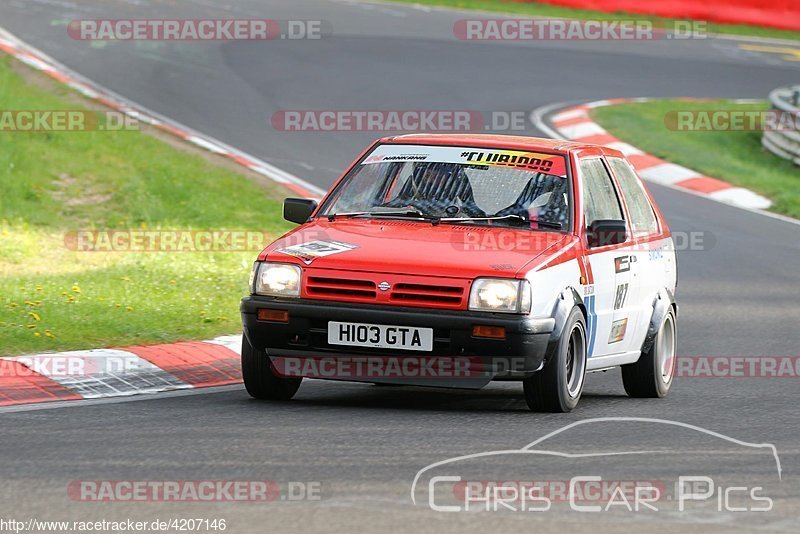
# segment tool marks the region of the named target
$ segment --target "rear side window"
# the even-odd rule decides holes
[[[584,211],[587,227],[596,220],[605,219],[613,219],[620,220],[624,219],[619,201],[609,174],[601,159],[593,159],[581,160],[580,165],[583,182]]]
[[[609,157],[607,159],[617,179],[628,209],[632,231],[636,237],[658,232],[658,226],[656,218],[648,197],[641,183],[628,163],[621,158]]]

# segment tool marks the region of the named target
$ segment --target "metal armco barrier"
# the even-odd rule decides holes
[[[796,164],[800,166],[800,130],[765,130],[762,137],[762,144],[767,150],[780,157],[791,160]],[[800,85],[790,88],[779,88],[772,91],[769,96],[772,110],[791,114],[795,117],[800,117]]]

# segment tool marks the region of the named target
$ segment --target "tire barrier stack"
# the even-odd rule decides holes
[[[800,165],[800,128],[788,129],[763,130],[762,145],[770,152],[780,157],[793,161],[796,165]],[[769,96],[772,112],[790,114],[794,120],[794,124],[800,124],[800,85],[792,87],[779,88],[772,91]]]

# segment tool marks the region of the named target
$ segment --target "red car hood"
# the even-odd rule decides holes
[[[444,224],[435,226],[425,223],[388,220],[341,220],[332,222],[322,219],[303,226],[279,239],[261,253],[259,260],[299,262],[314,268],[465,278],[484,276],[515,276],[522,268],[544,252],[561,244],[568,237],[562,233],[521,229]],[[285,249],[303,244],[300,249]]]

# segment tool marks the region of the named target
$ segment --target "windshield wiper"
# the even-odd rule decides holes
[[[530,222],[536,223],[538,227],[545,227],[560,230],[564,230],[562,223],[544,220],[535,220]]]
[[[346,218],[367,217],[395,217],[416,218],[425,220],[438,222],[439,218],[434,216],[425,214],[416,208],[408,207],[410,208],[393,208],[377,209],[369,211],[340,213],[335,213],[327,215],[328,220],[331,221],[338,217]]]
[[[476,222],[493,221],[504,221],[517,224],[524,225],[535,223],[539,226],[562,230],[562,224],[555,222],[543,220],[530,220],[522,216],[515,214],[508,214],[510,215],[499,216],[477,217],[467,217],[445,218],[440,219],[440,222],[447,223],[451,223],[455,222],[462,223]]]

